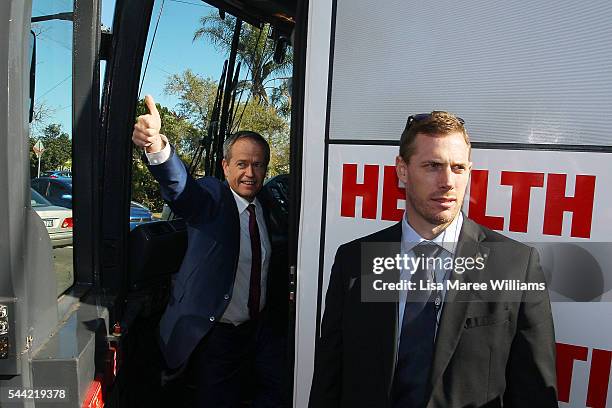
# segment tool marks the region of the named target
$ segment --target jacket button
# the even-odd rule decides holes
[[[225,300],[228,300],[230,298],[229,294],[225,294],[224,297]]]
[[[209,319],[212,323],[213,322],[215,321],[215,317],[214,316],[210,316]]]

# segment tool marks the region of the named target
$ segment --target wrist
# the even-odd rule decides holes
[[[165,148],[168,141],[166,137],[164,135],[160,134],[160,136],[159,141],[150,145],[144,148],[147,153],[157,153],[161,151]]]

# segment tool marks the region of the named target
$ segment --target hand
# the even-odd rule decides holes
[[[134,126],[132,140],[136,146],[146,148],[147,153],[155,153],[161,151],[165,146],[165,142],[162,140],[160,132],[161,126],[161,119],[152,96],[148,95],[145,98],[145,103],[149,111],[149,114],[142,115],[137,118],[137,122]]]

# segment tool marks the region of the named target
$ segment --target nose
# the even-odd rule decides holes
[[[254,170],[252,165],[250,165],[246,167],[245,176],[250,177],[254,177]]]
[[[453,188],[454,178],[454,174],[450,165],[446,166],[444,166],[441,170],[439,174],[439,188],[446,190],[450,190]]]

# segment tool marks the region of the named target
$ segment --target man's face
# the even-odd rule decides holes
[[[223,158],[222,164],[225,176],[232,190],[245,199],[252,201],[263,185],[263,181],[267,170],[267,166],[265,160],[265,152],[263,147],[258,143],[248,138],[243,138],[236,141],[232,147],[229,156],[229,161]]]
[[[411,225],[417,232],[428,231],[440,232],[454,220],[462,206],[472,164],[469,160],[469,148],[462,134],[457,132],[444,135],[440,134],[434,135],[417,134],[414,144],[415,149],[407,164],[400,155],[396,159],[396,168],[399,179],[405,184],[406,196],[406,211]]]

